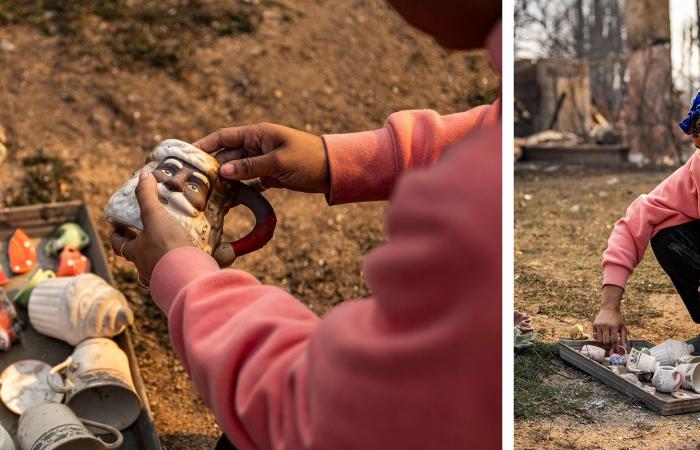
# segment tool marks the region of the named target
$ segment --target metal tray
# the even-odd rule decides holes
[[[19,227],[25,231],[36,245],[39,267],[55,270],[56,260],[45,254],[43,244],[46,238],[51,235],[57,226],[69,221],[79,223],[90,236],[91,242],[83,252],[91,260],[91,271],[114,285],[101,241],[88,209],[81,201],[69,202],[0,209],[0,263],[11,282],[5,288],[11,298],[14,290],[24,285],[30,274],[12,277],[8,266],[6,249],[8,241],[15,229]],[[128,357],[135,386],[143,404],[142,412],[137,421],[123,432],[124,439],[123,450],[162,450],[156,433],[145,389],[128,330],[123,333],[114,339]],[[8,352],[0,352],[0,371],[13,362],[24,359],[39,359],[53,365],[59,363],[72,353],[72,347],[61,341],[39,334],[30,327],[25,308],[17,307],[18,313],[26,326],[20,343],[16,343]],[[2,405],[0,409],[0,422],[14,437],[18,417]]]
[[[594,345],[609,350],[610,346],[606,346],[594,341],[572,340],[561,340],[558,344],[561,358],[576,367],[582,370],[607,385],[631,398],[638,400],[648,408],[661,415],[670,415],[696,412],[700,411],[700,398],[684,399],[677,399],[668,394],[658,392],[653,395],[634,385],[612,372],[604,365],[587,358],[577,352],[585,345]],[[656,344],[643,340],[632,340],[628,343],[634,347],[652,347]],[[643,383],[644,386],[651,383]]]

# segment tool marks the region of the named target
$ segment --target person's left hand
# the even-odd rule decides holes
[[[161,205],[156,188],[157,183],[154,176],[149,171],[143,171],[140,175],[138,184],[135,191],[140,209],[143,229],[135,238],[130,239],[116,231],[110,236],[110,242],[115,253],[134,263],[139,273],[139,278],[142,283],[149,284],[154,267],[160,259],[171,250],[181,247],[194,245],[190,236],[182,225]]]

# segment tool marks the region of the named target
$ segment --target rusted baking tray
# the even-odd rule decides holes
[[[11,273],[7,260],[7,243],[15,229],[19,227],[25,231],[36,246],[38,267],[55,269],[55,260],[44,253],[44,240],[60,225],[66,222],[77,222],[89,234],[91,242],[82,252],[91,260],[91,271],[100,276],[110,284],[115,284],[110,272],[101,240],[88,210],[82,202],[77,201],[0,209],[0,262],[5,273],[10,277]],[[128,330],[114,339],[128,357],[135,386],[142,401],[143,407],[138,420],[123,432],[124,439],[123,450],[162,450],[155,429],[143,381],[140,375],[133,347]],[[17,311],[26,326],[20,343],[16,343],[6,352],[0,352],[0,371],[13,362],[25,359],[38,359],[54,365],[62,361],[72,353],[73,348],[64,342],[39,334],[30,327],[25,308],[17,306]],[[14,437],[18,417],[2,405],[0,409],[0,422]],[[24,285],[30,274],[11,277],[10,282],[5,288],[11,299],[14,290]]]
[[[661,415],[670,415],[696,412],[700,411],[700,398],[677,399],[668,394],[658,392],[653,395],[627,381],[610,370],[604,365],[587,358],[577,352],[585,345],[593,345],[603,348],[609,353],[610,347],[593,341],[575,340],[561,340],[558,345],[561,358],[607,385],[631,398],[636,399],[655,412]],[[633,347],[642,348],[656,345],[644,340],[632,340],[628,343]],[[647,382],[642,382],[643,385],[651,385]]]

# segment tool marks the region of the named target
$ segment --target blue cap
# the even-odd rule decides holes
[[[690,135],[692,126],[696,118],[700,116],[700,89],[696,94],[694,98],[691,106],[685,119],[679,123],[680,127],[686,135]]]

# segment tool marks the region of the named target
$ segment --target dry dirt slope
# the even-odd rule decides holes
[[[445,54],[431,40],[408,28],[382,1],[374,0],[251,2],[184,1],[42,2],[10,0],[0,3],[0,123],[8,130],[10,158],[0,169],[4,185],[0,200],[7,205],[62,198],[84,198],[97,217],[111,192],[142,162],[146,152],[159,140],[171,137],[192,140],[218,127],[265,120],[320,133],[347,132],[378,127],[392,111],[409,108],[432,108],[448,114],[495,98],[498,83],[481,54]],[[278,213],[279,225],[275,239],[263,250],[236,263],[267,282],[285,287],[320,314],[343,299],[368,295],[360,275],[362,255],[382,241],[383,203],[327,208],[322,197],[270,191],[267,195]],[[197,396],[170,347],[164,318],[145,296],[135,290],[132,267],[113,258],[114,271],[139,313],[134,333],[140,364],[165,449],[210,448],[219,434],[214,419]],[[232,232],[246,228],[243,214],[240,223],[232,224]],[[104,238],[108,227],[101,225]]]
[[[564,167],[554,171],[532,170],[515,170],[515,307],[533,315],[533,324],[542,342],[553,343],[566,336],[566,328],[575,323],[590,327],[600,303],[601,257],[614,223],[637,196],[650,190],[671,173],[673,169],[654,171],[584,170]],[[538,387],[520,393],[516,387],[520,411],[516,409],[515,440],[517,449],[554,449],[565,448],[588,449],[697,449],[700,442],[697,432],[700,421],[700,413],[662,417],[559,360],[556,350],[551,362],[554,372],[540,379]],[[685,339],[700,334],[700,326],[692,322],[679,296],[649,249],[629,281],[623,301],[623,312],[631,338],[660,342],[668,338]]]

